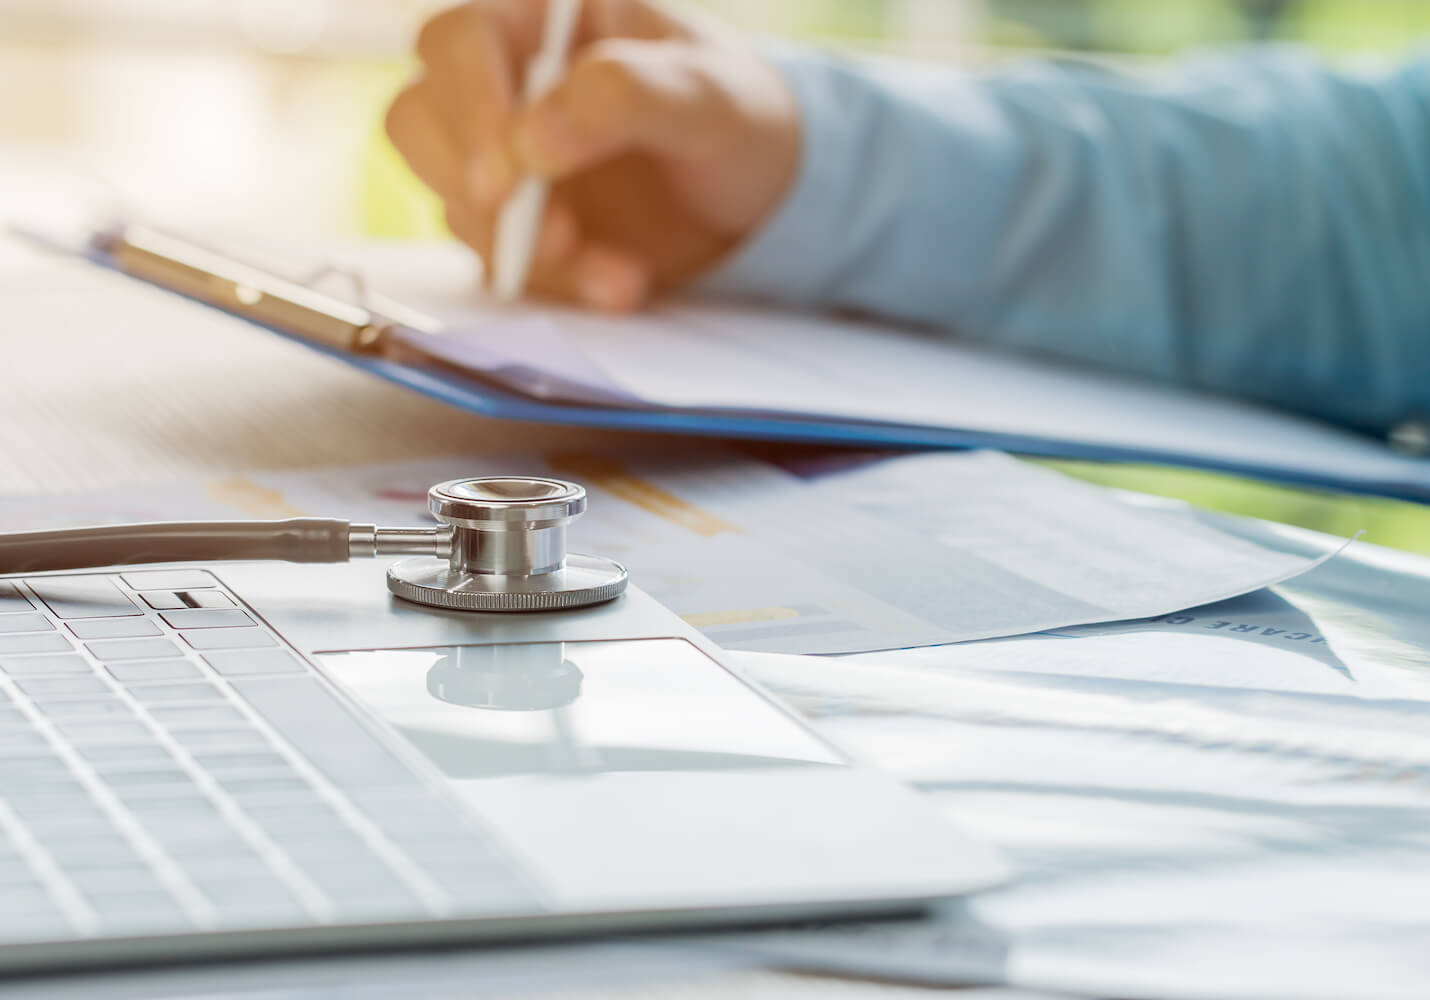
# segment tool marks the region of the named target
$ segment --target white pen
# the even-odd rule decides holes
[[[535,251],[548,190],[548,183],[540,177],[529,175],[522,178],[499,212],[495,233],[491,290],[500,301],[511,301],[521,296]],[[548,0],[541,47],[529,62],[524,83],[523,101],[530,105],[547,93],[561,77],[580,11],[581,0]]]

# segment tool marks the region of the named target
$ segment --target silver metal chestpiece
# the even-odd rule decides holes
[[[449,558],[419,557],[395,563],[387,572],[388,589],[399,598],[421,604],[454,610],[507,612],[569,609],[609,601],[625,591],[628,581],[627,569],[613,560],[566,552],[566,526],[586,510],[586,492],[580,485],[558,479],[504,476],[455,480],[432,486],[428,496],[429,511],[450,530]]]

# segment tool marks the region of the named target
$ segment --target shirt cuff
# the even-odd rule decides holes
[[[696,290],[717,295],[774,299],[798,305],[812,305],[822,298],[830,264],[810,248],[839,246],[842,226],[838,205],[839,193],[850,189],[850,173],[859,161],[857,131],[839,111],[838,81],[834,79],[834,57],[789,46],[774,46],[767,53],[790,85],[797,103],[801,125],[801,154],[795,182],[776,211],[759,229],[696,284]]]

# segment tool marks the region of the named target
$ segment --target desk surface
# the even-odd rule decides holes
[[[383,382],[236,321],[202,324],[201,334],[180,324],[125,325],[122,337],[84,322],[28,322],[24,311],[19,322],[8,316],[4,333],[4,391],[0,395],[0,493],[69,491],[200,478],[244,470],[355,464],[469,452],[482,454],[578,446],[597,437],[595,432],[485,420]],[[0,253],[0,293],[25,280],[6,273],[4,255]],[[44,295],[29,286],[22,291],[32,301]],[[629,434],[635,447],[651,438]]]
[[[417,396],[241,324],[203,324],[202,343],[181,325],[159,324],[126,330],[122,338],[89,323],[40,321],[11,314],[2,333],[5,361],[0,378],[0,494],[101,490],[210,477],[243,470],[354,464],[460,453],[488,454],[577,447],[586,442],[622,442],[637,450],[659,443],[653,436],[609,434],[487,420]],[[929,995],[928,990],[773,973],[739,973],[675,986],[606,988],[559,994],[584,1000],[617,1000],[794,997],[886,1000]],[[22,290],[31,303],[64,296],[64,290],[21,274],[0,248],[0,292]],[[977,990],[954,995],[1012,1000],[1027,993]]]

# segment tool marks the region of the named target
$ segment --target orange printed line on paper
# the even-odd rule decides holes
[[[738,527],[692,504],[667,490],[632,473],[620,461],[603,457],[578,454],[548,455],[549,466],[559,475],[565,475],[597,487],[664,519],[677,524],[698,535],[709,537],[725,533],[741,533]]]
[[[685,622],[696,627],[706,627],[737,624],[745,624],[781,620],[799,617],[799,612],[794,609],[786,607],[767,607],[761,608],[697,613],[681,616]]]
[[[263,486],[244,476],[214,481],[206,485],[206,492],[211,499],[231,505],[252,517],[266,519],[275,519],[307,516],[305,512],[288,503],[281,491]]]

